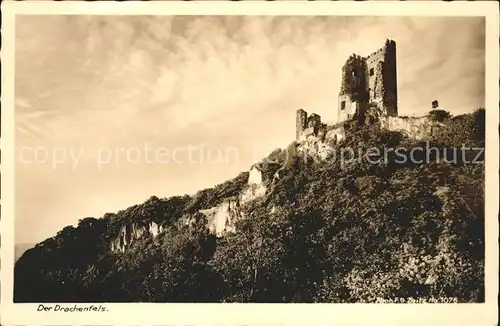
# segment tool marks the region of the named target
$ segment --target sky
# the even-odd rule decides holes
[[[17,16],[16,21],[15,80],[16,154],[16,243],[36,243],[54,235],[61,229],[85,217],[98,217],[142,202],[153,195],[161,197],[194,193],[234,177],[273,150],[286,147],[295,138],[295,113],[299,108],[318,113],[324,122],[336,122],[342,65],[351,53],[367,56],[382,46],[387,38],[397,41],[398,114],[419,116],[428,113],[433,100],[454,114],[466,113],[484,105],[485,53],[485,30],[484,17],[351,17],[149,16],[60,16]]]

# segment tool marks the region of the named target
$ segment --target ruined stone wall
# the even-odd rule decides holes
[[[367,58],[367,66],[368,74],[367,72],[368,84],[369,102],[373,102],[382,103],[383,101],[384,86],[383,85],[383,60],[384,56],[383,51],[379,50]]]
[[[411,138],[419,140],[425,139],[435,135],[436,131],[444,127],[444,124],[431,120],[427,116],[421,117],[395,117],[388,116],[384,117],[380,117],[379,120],[381,127],[391,131],[396,131],[403,132]]]
[[[396,45],[394,41],[386,40],[384,47],[369,55],[366,59],[366,63],[367,69],[366,73],[367,79],[368,93],[369,97],[368,102],[377,104],[383,115],[397,116],[397,80],[396,57]]]
[[[385,47],[385,58],[383,66],[384,76],[384,105],[386,108],[389,116],[394,116],[394,117],[398,115],[397,104],[397,73],[396,50],[396,42],[387,40]]]
[[[345,129],[343,125],[341,124],[336,124],[338,125],[331,126],[327,128],[326,135],[325,139],[334,143],[335,144],[341,141],[345,138]]]
[[[308,137],[312,136],[316,136],[317,130],[317,128],[315,127],[310,127],[303,130],[303,131],[299,137],[298,141],[303,141],[307,139]]]
[[[296,134],[296,141],[300,141],[304,139],[304,135],[309,135],[313,134],[316,135],[319,129],[322,125],[321,120],[321,116],[313,112],[309,117],[305,110],[300,109],[297,111]]]
[[[307,121],[307,113],[305,110],[301,109],[298,109],[296,113],[296,140],[300,140],[299,139],[303,131],[306,127]]]
[[[341,89],[339,94],[338,113],[338,121],[341,122],[353,118],[356,112],[356,110],[365,105],[368,100],[366,70],[367,72],[366,59],[358,55],[351,55],[342,68],[342,76]]]
[[[308,117],[308,121],[307,126],[310,127],[319,127],[321,124],[321,117],[317,114],[313,113]]]
[[[360,108],[362,104],[356,101],[352,101],[349,95],[341,95],[340,97],[339,95],[338,109],[339,113],[338,117],[338,121],[341,122],[353,119]]]

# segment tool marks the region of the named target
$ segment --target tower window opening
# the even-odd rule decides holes
[[[347,102],[343,101],[341,103],[341,108],[339,109],[344,110],[345,110],[346,103]]]
[[[372,76],[374,75],[374,68],[371,68],[369,73],[371,77]]]

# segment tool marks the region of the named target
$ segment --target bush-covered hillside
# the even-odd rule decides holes
[[[480,150],[460,152],[463,143],[468,147],[484,147],[484,108],[471,114],[445,118],[445,126],[427,145],[446,150],[447,162],[437,161],[436,151],[415,153],[415,159],[429,157],[428,162],[404,161],[393,151],[377,164],[363,159],[343,164],[303,156],[295,142],[283,151],[277,150],[260,166],[270,183],[267,194],[244,207],[245,217],[236,222],[236,232],[219,238],[209,233],[202,218],[189,227],[175,222],[182,217],[218,204],[241,191],[249,174],[245,174],[214,188],[201,191],[194,197],[152,198],[145,203],[99,219],[84,218],[76,228],[68,227],[25,253],[15,265],[15,301],[68,301],[283,302],[374,302],[381,299],[417,297],[430,299],[455,298],[462,302],[479,302],[484,300],[484,164],[471,162]],[[353,131],[335,149],[385,147],[410,149],[427,144],[408,139],[402,134],[379,129],[374,125]],[[155,221],[167,227],[157,238],[145,237],[124,253],[110,253],[107,246],[119,227],[132,221]]]

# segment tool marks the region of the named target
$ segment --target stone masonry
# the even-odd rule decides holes
[[[336,138],[342,137],[342,124],[355,119],[361,124],[365,124],[365,121],[371,121],[374,115],[378,117],[397,117],[398,113],[397,104],[397,82],[396,59],[396,42],[387,39],[384,46],[366,57],[353,54],[348,58],[342,69],[342,78],[341,87],[338,98],[338,123],[333,129],[337,130]],[[296,141],[300,140],[311,135],[325,134],[333,128],[321,123],[321,117],[313,112],[309,117],[305,110],[299,109],[296,116]]]
[[[397,82],[396,59],[396,43],[391,40],[387,40],[384,46],[367,57],[363,57],[354,54],[349,57],[342,69],[342,81],[341,88],[338,99],[338,121],[341,122],[355,118],[362,120],[368,108],[377,110],[381,116],[398,116],[397,103]]]
[[[431,121],[426,117],[416,117],[410,118],[398,117],[397,77],[396,60],[396,42],[387,39],[384,46],[366,57],[353,54],[348,58],[342,69],[342,78],[341,87],[338,98],[338,122],[333,125],[322,124],[320,116],[314,113],[310,115],[303,109],[297,110],[296,123],[296,140],[302,142],[311,137],[317,138],[322,141],[327,140],[335,142],[343,140],[353,124],[361,126],[377,122],[385,129],[404,132],[412,138],[422,139],[433,133],[441,125]],[[439,107],[438,100],[431,103],[434,110]]]

